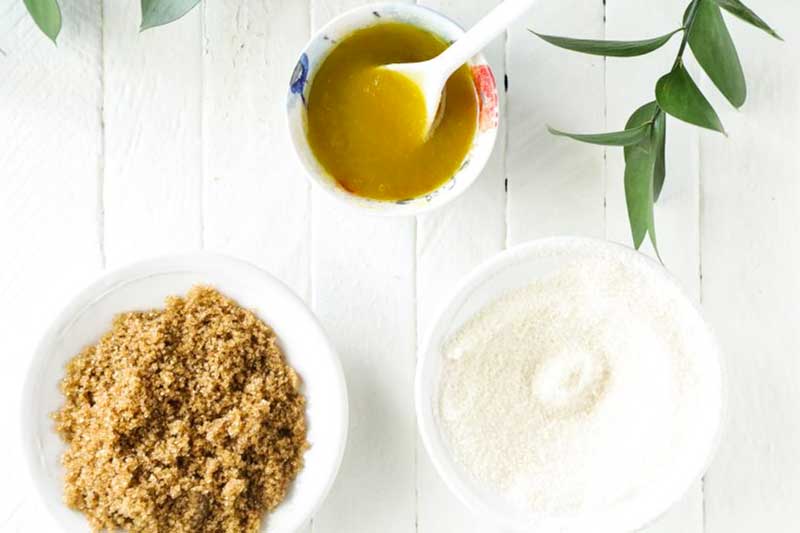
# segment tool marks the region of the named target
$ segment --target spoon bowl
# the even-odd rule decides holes
[[[424,135],[425,139],[429,138],[437,125],[437,118],[441,119],[446,102],[445,90],[445,84],[452,72],[443,73],[436,62],[436,58],[427,61],[411,63],[395,63],[381,67],[407,77],[416,85],[423,97],[425,105],[426,119],[424,129]]]
[[[394,63],[382,67],[405,76],[417,86],[424,99],[426,111],[425,138],[429,137],[436,124],[436,118],[441,114],[444,87],[451,75],[462,65],[479,52],[492,40],[505,30],[523,13],[533,5],[536,0],[505,0],[437,57],[426,61],[409,63]]]

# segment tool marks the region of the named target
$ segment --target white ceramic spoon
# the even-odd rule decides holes
[[[488,44],[492,40],[501,33],[523,13],[534,4],[536,0],[505,0],[482,19],[473,27],[437,57],[423,62],[390,64],[383,67],[407,76],[418,86],[424,97],[426,108],[426,138],[434,126],[446,82],[453,73]]]

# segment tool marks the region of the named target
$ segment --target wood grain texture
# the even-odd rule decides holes
[[[349,439],[342,466],[332,491],[313,523],[315,533],[364,532],[408,533],[415,530],[415,447],[416,437],[412,391],[415,365],[414,220],[365,217],[317,192],[313,198],[312,261],[312,305],[339,353],[347,380],[350,406]]]
[[[201,247],[201,178],[202,174],[201,107],[202,70],[201,55],[201,13],[198,8],[171,25],[139,32],[140,11],[138,2],[111,0],[104,0],[104,88],[105,150],[104,173],[104,245],[108,265],[112,266],[149,256]]]
[[[602,38],[604,30],[602,1],[564,0],[557,2],[541,2],[509,30],[507,66],[508,76],[508,142],[506,163],[508,180],[508,243],[515,244],[548,235],[581,235],[602,237],[604,233],[603,206],[603,153],[594,147],[576,144],[549,134],[546,129],[547,124],[568,130],[601,130],[604,125],[604,59],[560,50],[542,41],[530,33],[528,29],[546,33],[587,38]]]
[[[100,42],[101,15],[98,3],[88,0],[78,0],[64,4],[64,25],[56,47],[37,29],[21,2],[0,2],[0,203],[0,241],[3,250],[0,271],[0,320],[2,335],[3,371],[0,375],[0,423],[4,427],[0,441],[0,532],[53,532],[57,528],[28,485],[28,471],[19,446],[19,421],[21,389],[28,363],[44,329],[71,295],[98,275],[101,265],[97,223],[97,188],[102,154],[100,128],[101,81]]]
[[[350,406],[350,429],[348,445],[339,475],[332,491],[313,523],[314,533],[409,533],[415,530],[415,454],[416,434],[414,421],[413,388],[416,343],[415,302],[415,220],[411,218],[374,218],[338,204],[316,189],[312,194],[312,305],[339,351],[348,383]],[[312,28],[318,29],[333,16],[365,2],[357,0],[311,0]]]
[[[700,297],[698,137],[697,128],[668,117],[667,134],[667,177],[656,210],[656,230],[661,255],[667,268],[697,301]],[[676,35],[672,41],[656,52],[639,58],[608,59],[606,66],[606,89],[607,131],[621,130],[634,110],[655,98],[654,89],[657,80],[672,67],[682,35]],[[657,0],[645,3],[635,0],[608,0],[606,10],[606,38],[617,40],[637,40],[664,34],[680,26],[686,3],[672,0]],[[624,171],[623,149],[610,147],[606,152],[606,238],[630,246],[632,242],[626,206],[623,175]],[[653,524],[643,530],[648,533],[703,533],[703,483],[697,482],[679,503]],[[642,252],[656,258],[648,238],[642,248]],[[688,67],[694,67],[693,60]]]
[[[310,300],[310,184],[291,155],[292,150],[285,128],[285,94],[297,54],[309,37],[310,14],[308,1],[275,0],[268,2],[203,2],[203,121],[202,125],[203,177],[203,243],[205,248],[230,254],[251,261],[275,275],[305,299]],[[302,531],[311,532],[310,522]]]
[[[437,211],[419,217],[417,227],[417,341],[421,349],[438,312],[455,289],[458,282],[475,267],[504,248],[506,231],[505,215],[506,195],[504,188],[505,174],[505,101],[503,89],[505,70],[505,36],[501,36],[484,51],[493,69],[501,96],[501,127],[493,156],[476,182],[460,197]],[[424,533],[485,531],[485,526],[476,522],[475,518],[449,491],[430,462],[420,439],[417,446],[417,532]],[[448,14],[467,29],[499,2],[467,2],[452,0],[422,0],[420,4]]]
[[[275,0],[270,2],[207,2],[203,4],[205,15],[203,116],[204,240],[206,248],[226,252],[252,261],[279,277],[305,298],[309,298],[309,182],[292,156],[292,150],[285,126],[285,94],[296,57],[309,37],[309,6],[307,1]]]
[[[64,28],[56,48],[37,30],[18,0],[0,0],[0,242],[6,252],[0,270],[0,321],[9,333],[0,340],[7,370],[0,374],[0,422],[11,428],[0,442],[0,531],[27,533],[58,530],[26,485],[27,475],[17,442],[20,388],[29,357],[44,326],[74,292],[99,274],[106,256],[111,267],[147,256],[203,246],[241,256],[275,273],[310,301],[341,354],[351,394],[351,431],[347,454],[334,490],[311,526],[314,533],[428,533],[487,531],[446,491],[417,441],[412,396],[415,353],[442,303],[462,275],[505,246],[552,234],[592,235],[630,244],[623,189],[621,150],[604,150],[548,135],[545,124],[586,132],[620,128],[636,106],[652,98],[652,82],[668,67],[678,40],[645,59],[604,60],[559,50],[536,39],[526,29],[582,37],[641,38],[672,30],[688,0],[605,0],[569,0],[542,2],[510,30],[506,46],[496,41],[488,52],[496,73],[508,72],[507,129],[485,173],[463,197],[438,212],[415,219],[375,219],[349,211],[309,188],[290,154],[283,122],[284,88],[297,53],[312,29],[363,0],[257,0],[209,2],[177,23],[138,34],[139,1],[62,1]],[[668,179],[656,212],[660,249],[667,267],[693,295],[700,296],[728,360],[730,412],[720,451],[705,480],[646,533],[794,533],[800,523],[800,465],[796,458],[800,435],[797,419],[800,338],[796,325],[800,295],[800,245],[794,236],[800,203],[800,44],[800,6],[784,0],[749,0],[748,4],[788,39],[782,44],[728,16],[750,86],[750,99],[740,112],[733,111],[693,64],[689,65],[722,117],[730,138],[668,121]],[[500,0],[420,0],[468,25]]]
[[[800,331],[797,326],[800,296],[800,242],[795,235],[799,220],[800,177],[800,96],[800,4],[777,0],[753,0],[747,3],[787,39],[783,44],[761,32],[728,17],[749,84],[749,99],[740,112],[733,111],[707,82],[703,86],[719,113],[730,137],[703,133],[701,140],[701,175],[703,210],[701,222],[704,305],[727,357],[729,385],[728,422],[719,451],[706,480],[706,533],[797,532],[800,521],[800,462],[797,458],[800,429],[797,412],[800,401]]]

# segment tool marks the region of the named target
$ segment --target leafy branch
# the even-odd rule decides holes
[[[703,128],[725,133],[721,120],[684,66],[684,55],[688,47],[716,87],[734,107],[739,108],[745,103],[747,93],[746,82],[737,51],[723,18],[723,10],[781,40],[780,36],[762,19],[739,0],[692,0],[685,12],[681,27],[667,34],[647,40],[629,41],[611,41],[578,39],[533,33],[550,44],[572,51],[607,57],[631,57],[644,55],[663,47],[678,33],[683,33],[675,60],[670,71],[658,80],[655,87],[655,100],[640,107],[632,114],[622,131],[594,134],[568,133],[548,127],[551,133],[587,143],[605,146],[619,146],[624,148],[625,169],[624,180],[627,208],[634,245],[638,250],[647,234],[658,255],[653,206],[660,196],[666,174],[665,152],[666,138],[666,115]]]
[[[142,17],[140,31],[172,22],[182,17],[196,6],[201,0],[141,0],[141,7]],[[23,0],[28,11],[40,30],[55,43],[62,27],[62,14],[57,0]]]

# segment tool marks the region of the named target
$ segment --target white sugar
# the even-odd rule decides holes
[[[581,260],[528,287],[513,291],[482,310],[443,346],[444,361],[439,386],[438,423],[455,459],[478,484],[495,492],[516,507],[534,512],[568,515],[601,510],[641,496],[657,500],[660,492],[674,490],[709,453],[708,429],[716,426],[719,415],[720,384],[713,343],[698,313],[674,285],[650,267],[607,257]]]

